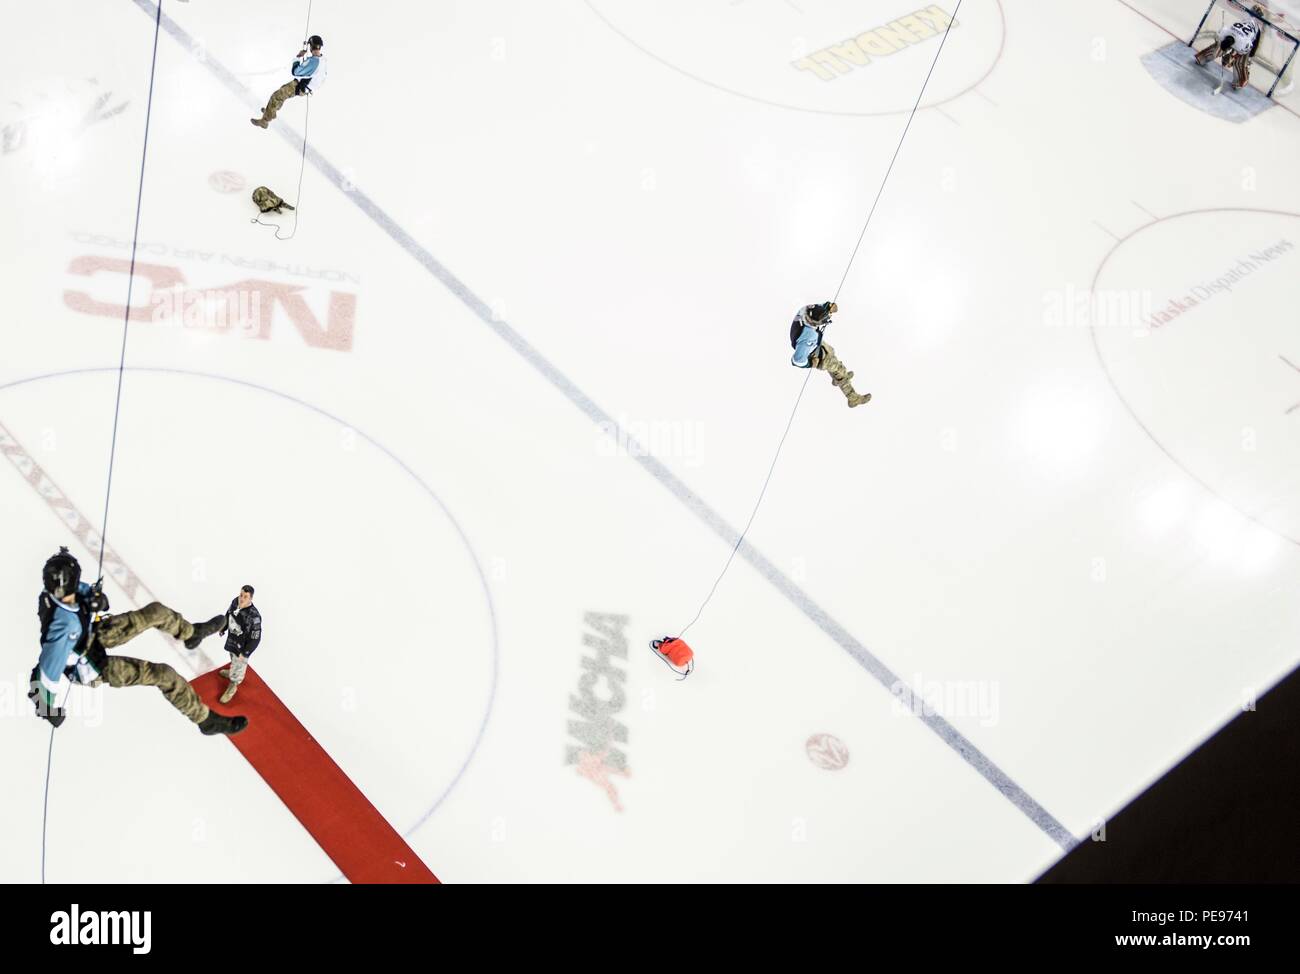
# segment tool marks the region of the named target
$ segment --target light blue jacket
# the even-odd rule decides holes
[[[302,81],[307,81],[309,89],[314,93],[323,82],[327,71],[323,56],[309,55],[303,58],[295,60],[292,65],[292,73],[294,77]]]
[[[792,365],[802,368],[808,368],[812,365],[809,360],[811,355],[822,343],[822,332],[809,318],[808,313],[814,306],[806,306],[798,312],[791,326],[791,335],[794,351],[791,360]],[[829,322],[829,317],[822,325],[822,330]]]
[[[48,705],[54,705],[65,697],[72,682],[88,684],[99,676],[98,670],[85,658],[79,655],[78,648],[85,633],[85,627],[78,607],[52,599],[55,608],[54,615],[43,635],[38,667],[43,700]],[[90,586],[82,581],[78,586],[79,595],[89,594]]]
[[[315,72],[318,66],[320,59],[316,56],[309,56],[299,61],[295,61],[292,67],[292,72],[295,77],[304,78],[310,78]]]

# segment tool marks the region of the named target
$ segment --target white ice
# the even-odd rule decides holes
[[[1300,642],[1300,120],[1294,95],[1242,125],[1215,119],[1162,90],[1140,63],[1149,51],[1193,34],[1199,3],[965,0],[843,292],[828,338],[874,401],[851,412],[824,374],[814,374],[745,551],[690,635],[699,669],[679,684],[645,646],[690,619],[749,513],[804,374],[788,366],[791,312],[834,292],[940,38],[821,77],[798,61],[930,4],[801,0],[316,3],[309,30],[325,37],[330,82],[260,132],[247,119],[281,81],[302,37],[307,3],[164,0],[146,165],[107,542],[161,601],[203,619],[252,581],[267,629],[253,665],[444,881],[1029,881],[1064,852],[1033,807],[1080,840],[1298,663]],[[5,300],[0,388],[0,652],[1,880],[38,881],[48,733],[21,695],[38,650],[35,601],[43,559],[69,543],[92,575],[97,557],[31,483],[34,461],[96,528],[103,511],[155,29],[151,0],[8,5],[0,55]],[[79,711],[55,734],[46,878],[56,882],[329,882],[338,871],[230,743],[202,737],[150,690],[78,690]],[[620,691],[628,776],[612,776],[620,805],[565,761],[590,612],[627,615]],[[170,286],[257,293],[269,334],[209,327],[158,314]],[[295,199],[304,122],[312,145],[292,241],[250,223],[257,184]],[[924,696],[972,747],[972,762],[890,694],[884,669]],[[200,656],[153,635],[131,649],[194,674],[223,662],[215,638]],[[844,742],[846,767],[818,768],[804,744],[819,733]],[[1275,248],[1196,305],[1169,305]],[[602,416],[645,443],[663,467],[647,462]]]

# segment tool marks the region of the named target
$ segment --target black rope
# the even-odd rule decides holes
[[[152,106],[162,9],[162,0],[158,0],[144,135],[128,283],[128,289],[122,337],[105,500],[97,574],[102,578],[117,437],[120,417],[120,409],[136,258],[138,243]],[[52,724],[47,766],[47,773],[43,812],[41,866],[41,883],[45,883],[46,843],[48,827],[49,787],[52,770],[52,753],[55,728]]]
[[[48,805],[49,789],[52,766],[52,752],[55,727],[51,724],[49,750],[47,757],[47,774],[45,786],[43,823],[42,831],[41,868],[41,884],[45,885],[46,857],[46,834],[48,822]]]
[[[298,218],[301,201],[301,190],[305,168],[305,156],[308,144],[308,137],[311,93],[309,84],[305,96],[307,101],[305,117],[299,180],[293,209],[294,217],[293,230],[286,236],[281,236],[280,232],[281,228],[278,224],[264,222],[255,217],[249,222],[266,227],[271,227],[275,229],[275,239],[280,240],[289,240],[295,236],[298,226]],[[310,27],[312,4],[312,0],[309,0],[307,20],[304,30],[304,45],[310,36]]]
[[[958,0],[954,13],[943,35],[938,49],[916,99],[894,153],[865,221],[861,232],[832,301],[836,301],[851,269],[870,222],[902,147],[911,124],[942,51],[952,25],[955,21],[962,2]]]
[[[800,389],[786,426],[779,443],[758,498],[747,522],[737,539],[722,569],[709,592],[691,622],[677,634],[677,638],[682,638],[700,617],[713,596],[723,577],[729,568],[736,553],[753,523],[766,491],[769,485],[779,456],[793,423],[805,390],[813,371],[810,366]]]
[[[308,133],[311,96],[309,92],[305,97],[307,101],[302,148],[302,154],[296,199],[295,198],[293,229],[287,236],[281,236],[279,224],[265,222],[256,217],[249,222],[266,227],[271,227],[275,229],[275,239],[280,240],[289,240],[295,236],[298,226],[298,217],[301,200],[301,190],[305,168],[305,156],[308,143]]]
[[[945,30],[938,49],[927,73],[876,195],[832,301],[836,302],[855,260],[870,223],[898,157],[922,98],[946,42],[947,37],[960,9],[962,0],[958,0],[953,16]],[[712,598],[752,525],[770,482],[782,448],[790,430],[812,372],[811,367],[801,388],[761,490],[748,521],[738,537],[721,571],[691,622],[680,631],[677,638],[681,638],[699,619]]]
[[[98,575],[102,575],[117,437],[120,415],[120,408],[131,307],[146,166],[152,102],[156,72],[156,61],[162,9],[162,0],[158,1],[146,117],[146,121],[141,163],[128,283],[128,289],[121,347],[104,512],[101,534]]]

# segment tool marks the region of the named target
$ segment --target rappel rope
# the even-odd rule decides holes
[[[958,0],[952,16],[943,34],[937,51],[915,101],[888,167],[868,214],[861,233],[851,255],[840,282],[831,301],[835,304],[852,267],[865,234],[902,147],[911,124],[943,49],[952,26],[955,22],[962,2]]]
[[[846,281],[891,174],[912,123],[946,42],[947,37],[960,9],[962,0],[958,0],[953,15],[945,29],[938,48],[916,98],[891,159],[874,199],[831,303],[836,301]],[[756,502],[747,522],[729,553],[724,565],[694,617],[676,638],[681,638],[699,619],[714,595],[753,523],[773,475],[777,461],[795,418],[812,372],[811,367],[801,387]],[[651,649],[663,659],[655,646]],[[665,658],[665,663],[671,667],[671,663]]]
[[[133,233],[127,297],[124,318],[106,489],[97,574],[102,579],[107,530],[121,401],[125,361],[142,205],[144,182],[156,69],[162,10],[162,0],[158,0],[146,112],[146,119],[137,196],[137,203]],[[52,771],[52,754],[55,726],[51,727],[43,810],[41,863],[41,883],[45,884],[46,840],[48,827],[49,787]]]
[[[45,885],[46,847],[46,837],[48,822],[48,808],[49,786],[52,769],[52,752],[55,728],[51,725],[49,748],[47,756],[47,772],[44,795],[44,807],[42,831],[41,860],[41,884]]]
[[[293,211],[293,230],[286,236],[281,236],[281,228],[279,224],[264,222],[257,217],[251,218],[250,223],[275,228],[275,239],[280,240],[290,240],[296,235],[301,199],[301,191],[305,170],[305,157],[308,145],[308,137],[310,110],[310,103],[313,96],[308,85],[308,91],[305,97],[306,103],[299,178]],[[310,37],[310,27],[312,0],[309,0],[307,19],[303,35],[305,39]]]
[[[780,440],[761,490],[748,521],[738,537],[722,569],[694,617],[678,634],[678,638],[682,638],[701,616],[731,564],[740,546],[753,523],[770,482],[782,448],[787,438],[813,370],[809,368],[801,386],[786,426]]]

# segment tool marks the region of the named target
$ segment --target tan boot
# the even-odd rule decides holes
[[[846,377],[844,381],[838,384],[841,390],[845,394],[849,408],[852,408],[870,401],[871,397],[871,393],[863,394],[857,394],[849,380],[854,373],[849,373]]]
[[[259,118],[250,118],[250,122],[254,125],[264,129],[268,129],[268,123],[265,119]]]
[[[219,670],[219,676],[223,678],[229,679],[230,675],[230,667]]]
[[[220,704],[228,704],[236,695],[238,684],[230,683],[219,699]]]

